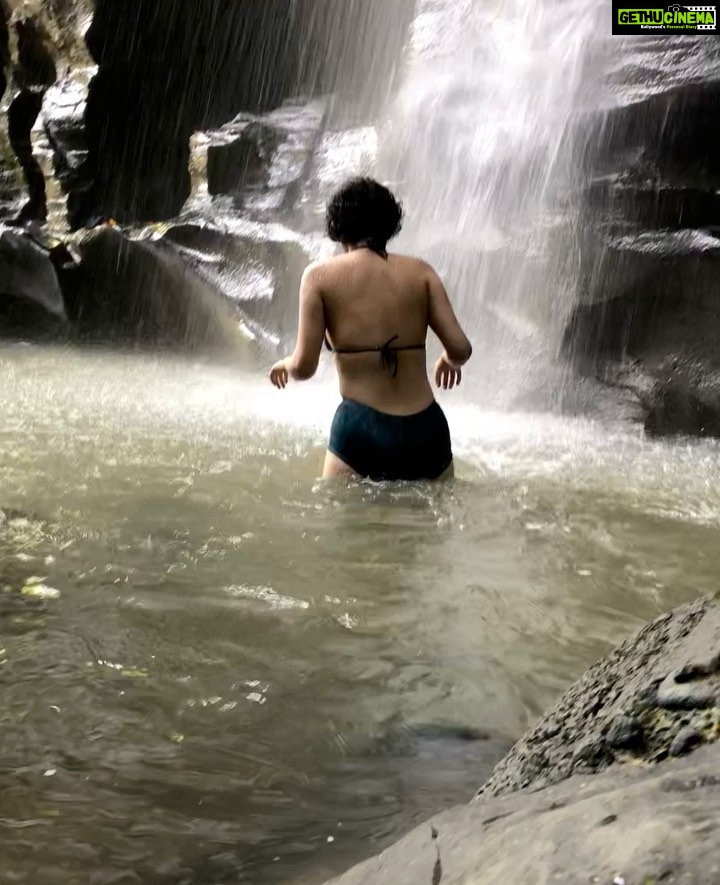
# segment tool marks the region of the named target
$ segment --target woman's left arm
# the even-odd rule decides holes
[[[308,267],[303,275],[300,290],[299,320],[297,341],[293,354],[275,364],[270,373],[270,381],[280,390],[286,386],[289,377],[299,381],[307,380],[313,377],[317,369],[326,329],[321,289],[319,281],[319,266],[314,264]]]

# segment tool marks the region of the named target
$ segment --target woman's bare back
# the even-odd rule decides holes
[[[363,353],[338,353],[336,357],[342,397],[364,403],[389,414],[412,414],[426,408],[434,399],[427,375],[426,352],[419,347],[425,343],[430,319],[428,278],[425,263],[413,258],[391,254],[386,260],[370,250],[360,249],[331,259],[317,267],[317,277],[323,301],[328,338],[335,351],[368,350]],[[384,364],[380,352],[371,350],[389,344],[397,361],[396,371]]]

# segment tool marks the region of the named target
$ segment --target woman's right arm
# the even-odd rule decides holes
[[[472,356],[472,346],[467,336],[460,325],[445,288],[439,276],[430,266],[426,264],[427,272],[427,281],[429,296],[429,323],[430,327],[440,340],[445,349],[444,356],[448,364],[458,369],[465,365]]]

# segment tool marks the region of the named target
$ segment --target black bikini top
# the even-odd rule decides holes
[[[399,339],[399,335],[392,336],[384,345],[377,347],[364,348],[334,349],[331,344],[326,333],[325,344],[327,350],[336,354],[347,354],[380,353],[382,367],[392,372],[393,377],[397,377],[398,369],[398,353],[402,351],[416,351],[425,350],[427,344],[423,343],[409,345],[393,346],[393,342]],[[387,250],[373,239],[367,239],[357,243],[356,248],[366,248],[387,261],[388,255]]]
[[[325,345],[328,350],[336,354],[348,354],[379,353],[381,358],[381,364],[383,368],[392,372],[393,377],[396,377],[398,372],[398,353],[402,351],[416,351],[425,350],[426,344],[422,343],[407,345],[393,346],[393,342],[398,341],[399,335],[392,336],[384,345],[378,347],[338,349],[333,348],[326,334],[325,339]]]

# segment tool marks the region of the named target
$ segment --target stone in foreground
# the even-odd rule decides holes
[[[720,880],[720,833],[716,828],[720,807],[720,607],[704,599],[657,619],[589,670],[499,764],[473,804],[439,814],[381,854],[333,881],[332,885],[501,885],[528,885],[593,883],[639,885],[681,882],[690,885],[716,885]]]
[[[720,835],[715,827],[720,813],[720,747],[705,747],[693,756],[658,767],[627,766],[598,776],[574,777],[560,785],[535,792],[523,792],[448,810],[420,827],[379,856],[360,865],[329,885],[529,885],[594,883],[636,885],[657,885],[682,882],[691,885],[716,885],[720,880]]]

